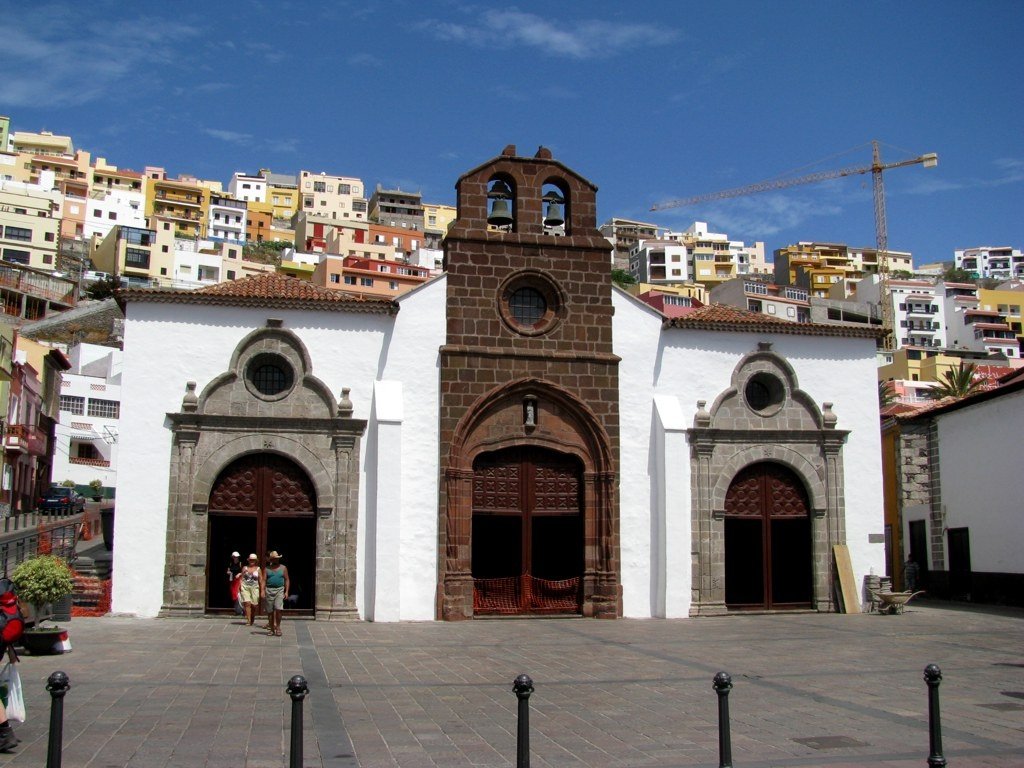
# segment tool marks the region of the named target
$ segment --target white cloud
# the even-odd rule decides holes
[[[202,132],[210,136],[230,143],[234,143],[247,146],[252,144],[253,137],[251,134],[222,129],[210,128],[205,128]]]
[[[4,16],[5,38],[1,56],[4,75],[0,80],[0,102],[10,107],[49,108],[71,107],[106,98],[116,90],[131,94],[152,81],[158,65],[172,63],[177,45],[200,34],[200,29],[182,23],[146,18],[120,20],[110,28],[101,28],[89,15],[89,5],[44,6],[20,12],[16,11]]]
[[[664,45],[679,37],[676,31],[652,24],[638,23],[619,23],[596,20],[572,21],[572,23],[560,24],[540,16],[510,8],[506,10],[485,10],[468,23],[456,23],[432,18],[417,25],[440,40],[465,43],[479,47],[511,48],[516,46],[534,48],[553,56],[580,60],[609,57],[635,48]]]

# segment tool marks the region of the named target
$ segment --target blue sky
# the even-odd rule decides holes
[[[653,203],[753,183],[799,169],[800,173],[871,163],[870,140],[881,140],[886,162],[937,151],[941,162],[934,170],[915,166],[886,173],[890,249],[913,251],[917,263],[951,259],[954,248],[982,245],[1024,246],[1024,2],[607,2],[498,4],[463,2],[141,2],[41,3],[16,0],[4,6],[5,45],[0,49],[0,113],[10,115],[14,129],[71,134],[77,145],[121,167],[165,166],[171,174],[189,173],[226,182],[234,170],[323,171],[422,192],[426,201],[452,204],[457,176],[514,143],[528,156],[540,145],[599,186],[599,216],[636,218],[679,229],[698,219],[738,240],[765,240],[768,251],[799,239],[874,244],[870,175],[654,213]]]

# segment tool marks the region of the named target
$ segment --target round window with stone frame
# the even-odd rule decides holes
[[[261,353],[254,356],[248,363],[245,370],[245,382],[247,389],[255,396],[261,399],[271,401],[279,400],[287,396],[294,386],[295,380],[294,370],[290,362],[280,355],[273,353]]]
[[[503,321],[509,328],[518,334],[529,336],[541,335],[550,331],[557,325],[561,318],[564,301],[561,293],[555,283],[543,273],[533,270],[514,274],[499,289],[499,311]]]
[[[764,372],[758,372],[749,378],[744,388],[744,398],[749,408],[762,416],[772,416],[782,408],[785,398],[785,388],[782,381],[774,375]]]

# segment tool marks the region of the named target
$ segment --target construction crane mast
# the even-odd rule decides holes
[[[798,177],[770,180],[717,192],[698,195],[653,205],[650,210],[657,211],[694,205],[710,201],[726,199],[850,176],[872,174],[876,244],[879,279],[879,297],[884,335],[883,344],[886,349],[894,348],[893,310],[889,296],[889,264],[887,248],[887,235],[886,212],[883,171],[920,164],[927,168],[936,166],[938,161],[937,153],[927,153],[911,159],[883,164],[878,140],[873,140],[872,145],[872,163],[868,166],[852,166],[834,170],[824,171]]]

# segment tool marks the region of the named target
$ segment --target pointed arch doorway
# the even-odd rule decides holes
[[[759,462],[739,471],[730,485],[725,499],[725,602],[730,609],[778,609],[811,607],[813,591],[812,533],[808,495],[799,477],[785,466],[771,462]]]
[[[582,505],[582,466],[577,458],[550,450],[533,447],[519,447],[483,454],[473,464],[472,565],[474,615],[580,614],[582,609],[583,544],[584,540]]]
[[[295,600],[286,603],[286,612],[302,615],[312,615],[315,602],[316,530],[316,494],[311,480],[302,468],[292,461],[277,454],[257,453],[240,457],[224,468],[214,483],[210,494],[208,536],[206,607],[208,613],[230,612],[232,608],[227,582],[226,568],[232,551],[238,550],[244,560],[250,552],[257,554],[263,567],[266,553],[272,549],[282,554],[282,562],[287,566]]]

